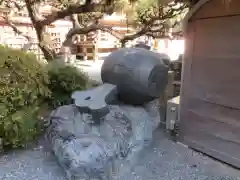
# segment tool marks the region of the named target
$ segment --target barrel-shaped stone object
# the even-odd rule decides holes
[[[163,54],[159,54],[142,48],[122,48],[110,54],[105,60],[102,66],[101,73],[102,82],[117,85],[118,94],[120,95],[122,99],[128,100],[130,104],[140,104],[151,100],[160,96],[165,89],[167,84],[168,78],[168,67],[165,63],[166,60],[169,60],[167,56]]]

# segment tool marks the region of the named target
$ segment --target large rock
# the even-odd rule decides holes
[[[129,105],[109,105],[110,112],[105,117],[101,124],[96,126],[91,123],[91,115],[83,113],[81,115],[75,105],[63,106],[54,111],[51,116],[51,124],[48,130],[47,137],[53,147],[53,151],[59,162],[66,172],[67,176],[69,180],[92,179],[90,178],[105,180],[113,178],[115,174],[117,176],[129,169],[133,166],[138,158],[138,154],[145,146],[151,142],[152,138],[152,134],[160,122],[160,118],[158,108],[158,100],[155,100],[140,107],[136,107]]]
[[[157,98],[161,95],[167,85],[168,67],[164,61],[167,57],[144,49],[136,48],[131,48],[127,49],[121,49],[108,56],[103,64],[101,74],[104,83],[97,87],[83,91],[76,91],[71,95],[75,105],[64,106],[59,108],[52,113],[50,126],[48,130],[47,136],[52,146],[53,151],[62,166],[66,172],[69,180],[91,179],[92,178],[104,180],[112,179],[114,175],[119,176],[123,174],[133,166],[138,158],[138,155],[145,146],[151,142],[152,138],[152,134],[160,122],[159,107]]]

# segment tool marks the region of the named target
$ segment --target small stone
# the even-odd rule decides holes
[[[190,164],[190,168],[197,168],[197,165],[195,164],[191,165]]]

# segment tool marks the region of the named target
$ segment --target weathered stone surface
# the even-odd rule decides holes
[[[111,54],[105,61],[102,67],[102,79],[104,84],[95,88],[84,91],[78,91],[72,94],[74,105],[62,106],[52,113],[50,126],[48,130],[47,137],[58,160],[65,171],[69,180],[92,179],[92,178],[104,180],[111,179],[122,174],[127,173],[136,162],[139,157],[139,153],[151,142],[153,132],[157,127],[160,121],[158,100],[156,98],[160,96],[167,84],[168,68],[163,59],[167,57],[158,54],[144,49],[136,48],[130,48],[128,49],[121,49]]]
[[[62,167],[63,167],[67,175],[70,180],[76,180],[93,178],[105,180],[110,179],[115,175],[118,175],[127,171],[134,165],[138,157],[138,153],[152,140],[152,133],[158,125],[160,121],[160,118],[158,110],[158,101],[156,100],[146,104],[142,107],[135,107],[128,105],[109,105],[109,112],[100,125],[96,126],[88,122],[92,120],[90,114],[80,114],[76,106],[74,105],[63,106],[54,111],[51,116],[51,125],[48,130],[47,137],[53,147],[53,151]]]
[[[122,102],[129,104],[135,104],[140,105],[144,103],[148,102],[160,96],[163,92],[166,87],[168,79],[168,66],[165,62],[170,58],[163,54],[156,53],[142,48],[123,48],[118,50],[111,53],[105,60],[102,66],[101,72],[102,82],[107,83],[113,84],[117,86],[118,93]]]
[[[108,103],[112,102],[117,93],[117,90],[115,85],[105,83],[95,88],[94,88],[84,91],[77,91],[72,94],[72,99],[74,100],[74,104],[77,106],[80,113],[87,113],[91,115],[94,123],[99,124],[102,118],[106,116],[109,112],[109,108]]]

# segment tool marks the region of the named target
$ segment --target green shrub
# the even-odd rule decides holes
[[[2,46],[0,46],[0,106],[0,137],[2,140],[3,146],[12,148],[25,146],[28,141],[33,139],[39,132],[39,122],[37,118],[38,111],[43,102],[45,98],[50,96],[50,92],[47,86],[48,82],[48,78],[47,73],[39,62],[34,55],[20,50],[17,50]]]
[[[0,126],[0,144],[5,148],[9,148],[24,147],[28,142],[32,140],[41,132],[42,128],[41,121],[39,121],[38,116],[44,114],[52,108],[55,108],[62,105],[71,103],[71,93],[77,90],[84,90],[98,85],[98,83],[89,79],[87,75],[80,70],[69,65],[53,62],[46,65],[41,63],[37,60],[35,55],[19,50],[9,48],[0,45]],[[52,107],[50,108],[46,107],[46,103]]]
[[[79,90],[84,90],[88,88],[92,85],[89,84],[89,79],[87,75],[79,69],[76,68],[70,65],[65,64],[61,63],[57,63],[56,61],[52,62],[47,65],[49,80],[49,89],[51,90],[52,94],[51,98],[49,100],[49,105],[53,108],[55,108],[59,106],[71,103],[71,95],[74,91]]]

